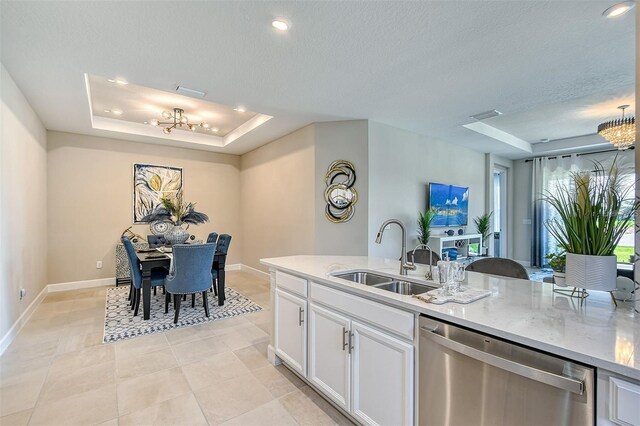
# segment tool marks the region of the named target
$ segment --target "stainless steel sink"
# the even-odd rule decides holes
[[[393,281],[393,278],[388,277],[368,272],[361,271],[352,272],[335,274],[335,277],[343,279],[361,284],[372,286],[377,285],[384,283],[389,283]]]
[[[407,295],[420,294],[435,289],[436,287],[426,285],[407,281],[391,281],[393,282],[373,285],[373,287],[389,291],[400,294]]]
[[[395,278],[364,271],[352,271],[354,272],[349,272],[334,274],[335,277],[362,284],[403,295],[421,294],[434,289],[438,287],[436,287],[404,280],[399,280]]]

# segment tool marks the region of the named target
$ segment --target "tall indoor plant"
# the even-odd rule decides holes
[[[600,162],[594,162],[592,171],[570,173],[570,185],[559,185],[554,193],[546,192],[543,198],[557,213],[557,217],[547,221],[545,225],[549,232],[557,241],[560,248],[566,251],[566,285],[582,289],[591,289],[613,292],[616,288],[617,261],[614,251],[626,230],[634,224],[634,217],[640,207],[640,201],[634,200],[634,185],[625,185],[615,159],[608,170]]]
[[[188,203],[183,200],[182,193],[173,198],[167,197],[161,198],[161,205],[155,208],[152,212],[145,216],[142,220],[146,222],[165,221],[175,225],[163,235],[171,244],[182,244],[188,239],[189,234],[186,230],[182,228],[182,224],[199,224],[207,222],[209,219],[207,215],[203,213],[195,211],[195,203]]]
[[[423,213],[421,212],[418,213],[418,218],[417,222],[418,226],[418,240],[420,244],[424,245],[428,245],[430,237],[431,231],[431,225],[436,212],[436,208],[430,208]]]
[[[485,213],[473,219],[476,226],[477,232],[482,235],[482,255],[486,255],[488,251],[488,239],[492,233],[490,231],[491,223],[492,212]]]

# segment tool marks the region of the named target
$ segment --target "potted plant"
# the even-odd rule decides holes
[[[546,257],[549,265],[553,270],[554,283],[559,286],[566,286],[565,277],[566,257],[566,253],[562,252],[560,253],[549,253]]]
[[[558,217],[545,222],[546,228],[566,253],[566,284],[583,290],[582,295],[584,299],[584,289],[591,289],[613,292],[616,288],[617,260],[614,251],[625,231],[634,224],[634,217],[640,207],[640,201],[634,199],[634,185],[625,185],[615,159],[610,169],[605,169],[601,163],[594,162],[593,170],[585,172],[573,172],[571,176],[569,185],[560,185],[554,193],[547,192],[542,199],[548,203],[556,210]]]
[[[491,223],[491,219],[493,212],[488,212],[490,213],[485,213],[473,219],[476,226],[477,232],[482,235],[482,255],[486,256],[488,252],[488,239],[492,233],[490,231]]]
[[[182,228],[182,224],[199,224],[207,222],[209,219],[207,215],[203,213],[195,211],[195,203],[185,203],[181,193],[174,198],[165,197],[161,198],[161,205],[155,208],[152,212],[145,216],[142,220],[146,222],[165,221],[175,225],[164,234],[165,239],[172,244],[181,244],[185,243],[189,236],[189,232]]]
[[[424,245],[428,245],[430,237],[431,229],[431,224],[436,213],[436,208],[430,208],[423,213],[419,212],[418,215],[419,215],[417,223],[418,225],[418,240],[420,244]]]

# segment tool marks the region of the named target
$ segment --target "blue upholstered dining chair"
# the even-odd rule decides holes
[[[151,235],[147,235],[147,239],[149,247],[150,248],[155,248],[164,246],[167,242],[164,236],[165,235],[155,235],[149,234]]]
[[[216,232],[209,234],[210,238],[214,233],[217,237],[217,247],[216,252],[227,255],[228,251],[232,237],[228,234],[220,234],[218,237]],[[218,274],[217,270],[214,268],[212,263],[211,273],[212,279],[212,287],[213,291],[216,296],[218,295],[218,285],[217,287]]]
[[[142,275],[140,264],[133,245],[127,236],[123,236],[122,241],[124,246],[129,260],[131,281],[131,301],[132,309],[134,309],[134,316],[137,316],[141,297]],[[162,268],[154,268],[151,272],[151,286],[155,288],[155,287],[164,285],[164,280],[168,273],[169,272]]]
[[[212,232],[208,235],[206,243],[217,243],[218,237],[219,234],[216,232]]]
[[[182,295],[192,294],[192,306],[194,305],[196,293],[201,293],[203,298],[203,305],[207,318],[209,314],[207,291],[211,286],[212,280],[211,271],[211,267],[216,248],[216,244],[180,244],[178,245],[173,245],[173,271],[165,278],[164,283],[166,289],[165,306],[165,313],[168,313],[168,308],[170,295],[173,295],[173,299],[175,311],[174,323],[177,323],[179,315]]]

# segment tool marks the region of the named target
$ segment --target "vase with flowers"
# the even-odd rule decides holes
[[[145,216],[142,220],[146,222],[150,222],[163,221],[171,223],[173,226],[164,235],[165,239],[171,244],[184,244],[189,237],[189,233],[181,226],[184,224],[191,224],[195,225],[207,222],[209,219],[207,215],[195,210],[195,203],[187,202],[183,200],[182,193],[174,197],[164,197],[160,199],[161,204],[150,213]]]

